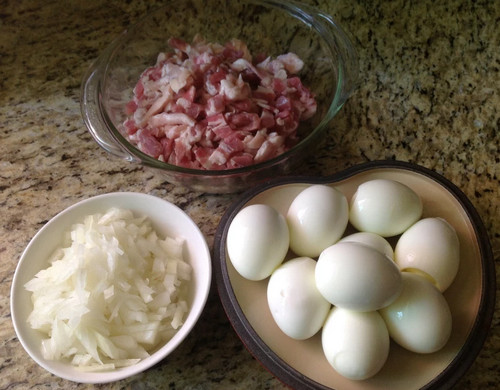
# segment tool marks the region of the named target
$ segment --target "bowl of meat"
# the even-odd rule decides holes
[[[330,15],[306,5],[290,1],[254,0],[227,2],[221,0],[172,1],[147,15],[125,31],[109,45],[90,67],[83,79],[81,91],[81,109],[84,122],[97,143],[113,156],[160,171],[168,182],[198,191],[214,193],[230,193],[246,189],[260,181],[286,173],[303,162],[320,143],[332,120],[355,89],[357,81],[357,56],[348,35]]]

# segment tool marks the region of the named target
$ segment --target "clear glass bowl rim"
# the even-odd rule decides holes
[[[81,89],[81,109],[85,124],[98,144],[112,154],[130,161],[134,161],[144,165],[165,171],[192,176],[215,177],[229,177],[264,171],[285,162],[295,155],[311,147],[357,86],[358,78],[358,64],[357,53],[347,32],[339,26],[331,16],[318,10],[311,6],[294,1],[264,0],[246,0],[247,3],[280,10],[301,21],[318,33],[334,54],[335,48],[339,55],[334,60],[337,66],[338,76],[335,93],[326,113],[320,122],[307,136],[291,149],[271,159],[245,167],[221,170],[205,170],[188,168],[167,163],[154,158],[144,153],[129,142],[125,138],[113,123],[106,110],[102,101],[102,88],[105,84],[110,62],[128,36],[154,15],[155,11],[148,13],[114,39],[89,68],[83,79]],[[156,9],[168,8],[168,4]]]

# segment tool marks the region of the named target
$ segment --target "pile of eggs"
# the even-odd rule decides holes
[[[444,347],[450,337],[452,324],[451,312],[443,294],[453,281],[459,268],[459,240],[453,227],[442,218],[422,217],[423,205],[419,196],[410,188],[399,182],[386,179],[373,179],[360,184],[349,202],[344,194],[333,186],[317,184],[308,186],[295,197],[284,216],[268,204],[249,204],[236,214],[229,227],[227,237],[227,254],[237,272],[246,279],[260,281],[268,278],[267,299],[271,314],[278,327],[288,336],[297,340],[306,340],[321,331],[321,342],[324,354],[330,364],[340,375],[353,380],[362,380],[374,376],[384,366],[389,354],[390,339],[414,353],[432,353]],[[358,232],[345,235],[349,222]],[[394,249],[388,240],[391,236],[395,239]]]

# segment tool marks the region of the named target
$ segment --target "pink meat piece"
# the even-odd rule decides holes
[[[162,153],[160,157],[159,157],[162,161],[167,162],[169,161],[169,158],[173,150],[174,146],[174,139],[166,138],[168,137],[164,137],[160,139],[160,142],[162,146]]]
[[[133,91],[136,98],[137,99],[142,99],[144,92],[144,87],[142,81],[143,80],[139,80],[134,88],[134,90]],[[137,104],[134,100],[134,102],[137,106]]]
[[[245,145],[238,133],[234,133],[224,138],[222,142],[218,145],[220,146],[223,145],[222,148],[227,151],[230,156],[232,156],[236,154],[237,153],[244,151],[245,147]]]
[[[227,162],[228,168],[239,168],[251,165],[254,163],[254,157],[252,154],[248,153],[240,153],[242,154],[237,154],[231,157],[229,161]]]
[[[138,106],[136,102],[132,100],[133,101],[130,101],[126,104],[125,109],[126,115],[129,116],[131,115],[137,110]]]
[[[207,78],[209,78],[208,79],[212,85],[220,85],[220,82],[226,78],[228,74],[228,72],[223,68],[221,68],[214,72],[209,74]]]
[[[160,79],[161,78],[162,70],[161,68],[155,67],[151,67],[146,70],[143,76],[143,81],[156,81]]]
[[[194,102],[196,95],[196,89],[194,85],[191,85],[190,87],[186,89],[178,95],[179,100],[180,99],[184,99],[189,102],[194,103]]]
[[[205,107],[205,112],[207,116],[210,116],[214,114],[221,113],[225,110],[225,101],[224,96],[218,94],[214,96],[211,96],[207,101]]]
[[[255,113],[243,112],[239,112],[228,115],[228,121],[231,128],[236,129],[243,131],[252,131],[257,130],[261,127],[259,115]]]
[[[260,116],[260,122],[261,128],[265,128],[267,129],[272,128],[274,127],[276,123],[275,121],[275,117],[272,112],[266,109],[263,109]]]
[[[254,113],[258,113],[258,109],[256,103],[253,99],[246,99],[242,100],[239,100],[231,102],[227,104],[227,109],[230,113],[241,114]]]
[[[185,113],[188,117],[193,118],[195,121],[200,115],[200,114],[204,112],[204,106],[200,104],[190,101],[182,97],[176,100],[176,107],[180,110],[176,112],[181,112]]]
[[[157,159],[162,153],[163,149],[162,143],[158,141],[158,139],[152,135],[149,131],[145,130],[141,130],[138,134],[138,144],[140,149],[145,153]]]
[[[311,117],[317,110],[314,96],[295,74],[303,68],[303,61],[293,53],[283,54],[274,59],[260,55],[253,57],[244,43],[234,39],[223,45],[207,42],[197,35],[190,44],[178,38],[172,38],[168,42],[173,51],[159,54],[155,65],[145,70],[133,90],[133,99],[126,105],[125,112],[127,118],[123,124],[123,135],[145,153],[172,164],[199,169],[226,169],[246,166],[272,158],[282,153],[298,142],[296,131],[300,121]]]
[[[276,94],[281,95],[286,94],[287,84],[286,80],[283,80],[276,78],[274,79],[273,79],[271,84],[271,88]]]
[[[292,96],[296,97],[295,98],[296,107],[299,108],[303,120],[308,119],[314,115],[317,109],[317,104],[313,95],[301,82],[300,78],[296,77],[292,77],[288,79],[288,84],[289,88],[292,88],[295,92]]]
[[[206,147],[195,147],[193,153],[195,156],[196,160],[200,165],[202,167],[207,170],[214,169],[215,166],[209,160],[210,156],[211,156],[215,149],[214,148]]]
[[[174,140],[174,148],[173,152],[175,153],[175,165],[184,166],[191,161],[191,156],[192,146],[185,137],[179,137]]]
[[[210,126],[211,128],[222,125],[227,125],[227,122],[225,117],[223,113],[216,113],[218,114],[211,115],[206,117],[207,126]]]
[[[275,102],[275,106],[280,112],[285,111],[290,111],[292,108],[292,104],[289,97],[281,95],[281,96],[278,97]]]
[[[124,123],[124,128],[126,132],[127,135],[132,135],[136,133],[138,129],[135,122],[131,119],[127,119]]]
[[[234,130],[228,125],[220,125],[213,128],[212,127],[212,131],[215,136],[214,140],[221,140],[226,138],[230,136],[234,133]]]

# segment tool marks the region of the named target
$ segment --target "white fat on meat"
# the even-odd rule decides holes
[[[243,100],[249,96],[250,92],[250,88],[247,83],[244,82],[240,74],[237,79],[233,75],[228,75],[228,77],[220,82],[220,92],[226,99],[230,101]]]

